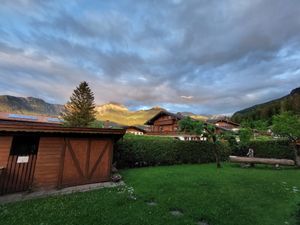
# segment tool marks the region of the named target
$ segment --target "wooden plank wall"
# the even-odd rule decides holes
[[[80,185],[92,183],[102,182],[110,180],[112,159],[113,145],[112,140],[108,139],[91,139],[85,138],[77,139],[71,138],[67,139],[68,145],[65,154],[64,165],[62,177],[62,182],[61,186],[64,187]]]
[[[9,155],[12,142],[13,137],[11,136],[3,136],[5,137],[0,137],[0,167],[6,167]]]
[[[62,171],[62,178],[61,183],[62,187],[73,186],[79,185],[84,183],[86,176],[85,171],[86,173],[86,163],[88,155],[87,156],[88,150],[88,145],[89,147],[88,139],[82,138],[75,139],[71,138],[67,140],[67,147],[65,153],[64,163],[64,167]]]
[[[62,149],[64,148],[64,139],[59,137],[41,137],[40,139],[36,165],[35,171],[33,188],[40,189],[52,189],[57,187],[58,183]]]
[[[109,181],[111,176],[112,159],[113,155],[112,156],[113,150],[113,144],[111,140],[93,140],[91,146],[90,168],[92,173],[92,169],[94,169],[93,174],[89,181],[90,183],[97,182]],[[102,153],[101,162],[100,160],[97,166],[96,162],[99,157]]]

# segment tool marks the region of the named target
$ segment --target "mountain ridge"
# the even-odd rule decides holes
[[[96,105],[96,118],[99,120],[104,121],[108,120],[115,123],[122,125],[142,125],[148,120],[159,112],[166,109],[156,106],[148,109],[144,109],[133,111],[129,110],[125,105],[115,102],[110,102],[100,105]],[[48,103],[42,99],[33,97],[19,97],[7,95],[0,95],[0,111],[3,112],[23,114],[39,115],[54,116],[59,116],[61,112],[64,108],[64,105],[58,104],[54,104]],[[184,112],[193,118],[204,120],[208,118],[201,115],[192,114],[194,113]]]
[[[249,107],[238,111],[233,114],[232,119],[234,121],[239,123],[245,120],[270,120],[273,116],[281,113],[286,111],[290,111],[294,113],[300,113],[300,87],[293,89],[289,94],[279,98]]]
[[[0,111],[4,112],[8,112],[24,114],[44,115],[53,116],[57,116],[62,111],[63,107],[63,105],[55,104],[48,103],[42,99],[33,97],[17,97],[9,95],[4,95],[0,96]]]

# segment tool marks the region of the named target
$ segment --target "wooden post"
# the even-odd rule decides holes
[[[63,174],[64,167],[65,155],[67,146],[67,142],[66,138],[63,138],[63,143],[61,151],[60,165],[58,177],[58,181],[57,188],[60,189],[62,188]]]

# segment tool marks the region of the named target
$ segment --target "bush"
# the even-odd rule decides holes
[[[288,159],[294,159],[294,154],[293,149],[288,140],[264,140],[258,141],[260,140],[256,140],[254,141],[250,141],[249,145],[253,150],[254,148],[254,153],[255,157],[267,158]],[[234,155],[242,156],[246,156],[246,155],[248,151],[248,146],[240,146],[237,148],[233,148],[232,151]]]
[[[187,142],[171,139],[173,138],[142,136],[127,135],[116,144],[114,159],[117,163],[119,168],[130,167],[165,165],[181,164],[186,163],[206,163],[215,162],[215,160],[212,149],[213,147],[217,147],[221,155],[222,160],[226,160],[230,154],[230,151],[228,145],[220,143],[215,146],[209,142]]]

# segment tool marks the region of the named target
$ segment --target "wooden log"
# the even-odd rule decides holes
[[[247,157],[229,156],[230,162],[235,163],[247,163],[262,164],[279,165],[294,166],[295,164],[295,162],[293,160],[283,159],[263,158],[249,157]]]

